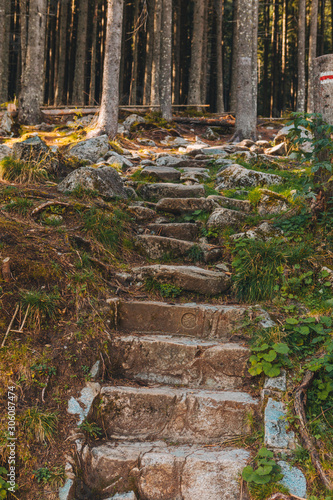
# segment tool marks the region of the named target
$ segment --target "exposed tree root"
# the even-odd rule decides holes
[[[294,401],[294,406],[295,412],[299,419],[299,431],[303,445],[308,451],[312,462],[325,488],[330,490],[333,489],[333,485],[327,477],[321,465],[320,458],[315,446],[315,443],[307,428],[307,421],[305,411],[307,397],[306,392],[314,377],[314,372],[307,370],[299,387],[296,389]]]

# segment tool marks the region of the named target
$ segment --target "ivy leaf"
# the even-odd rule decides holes
[[[260,485],[267,484],[271,479],[271,475],[262,476],[256,475],[254,479],[254,481],[255,483]]]
[[[271,473],[271,472],[273,468],[272,466],[261,466],[254,472],[260,476],[265,476]]]

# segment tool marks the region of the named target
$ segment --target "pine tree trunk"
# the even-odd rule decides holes
[[[10,10],[10,4],[8,0],[0,0],[0,62],[1,60],[0,69],[0,103],[6,102],[8,99],[8,74],[9,52],[9,38],[10,16],[9,18]]]
[[[174,104],[180,104],[180,70],[181,72],[180,63],[180,55],[181,33],[181,3],[177,0],[173,4],[174,18],[174,25],[173,48],[173,100]]]
[[[80,0],[79,7],[76,48],[75,67],[72,102],[77,105],[84,105],[85,101],[85,77],[87,37],[88,9],[88,0]]]
[[[66,55],[67,37],[68,6],[70,0],[61,0],[60,3],[59,28],[57,63],[56,79],[55,86],[55,104],[57,105],[61,104],[65,102],[65,68],[67,59]]]
[[[129,103],[134,105],[137,104],[137,96],[138,74],[138,55],[139,33],[137,24],[139,16],[139,0],[135,0],[134,15],[132,45],[133,43],[133,54],[131,75],[131,79],[130,94]]]
[[[216,19],[217,25],[217,32],[216,41],[217,47],[216,51],[217,61],[217,68],[216,66],[217,74],[217,113],[224,113],[224,98],[223,75],[223,64],[222,41],[222,32],[223,10],[223,0],[218,0],[217,5]]]
[[[146,60],[144,80],[144,86],[143,105],[150,105],[151,93],[151,78],[153,59],[153,51],[154,29],[154,3],[152,0],[148,0],[148,12],[147,29],[146,52]]]
[[[309,73],[308,96],[308,108],[307,106],[308,113],[314,113],[314,60],[316,59],[317,49],[317,39],[318,17],[318,0],[312,0],[311,8],[310,21],[310,28],[309,51],[309,56],[308,63]]]
[[[264,116],[270,116],[271,111],[270,108],[270,97],[269,74],[269,63],[270,45],[269,32],[270,24],[269,26],[270,18],[270,1],[272,0],[267,0],[264,7],[264,24],[265,30],[264,45],[263,68],[263,112]]]
[[[202,56],[201,79],[201,95],[200,102],[205,104],[207,99],[207,93],[208,71],[208,33],[209,29],[208,22],[208,11],[209,9],[207,1],[204,10],[203,30],[202,51]]]
[[[30,0],[29,9],[29,25],[25,65],[22,77],[22,83],[19,101],[19,121],[24,124],[36,124],[40,121],[41,115],[40,107],[42,103],[43,93],[43,87],[45,44],[46,14],[47,8],[47,0]]]
[[[172,0],[162,0],[162,20],[161,43],[161,54],[160,77],[161,106],[162,118],[168,121],[172,121],[172,85],[171,81],[172,67]]]
[[[206,0],[194,0],[193,36],[192,38],[191,57],[191,61],[189,81],[188,104],[193,105],[201,103],[201,72],[202,64],[203,46],[204,16]]]
[[[305,52],[306,30],[306,0],[299,0],[298,28],[298,76],[297,99],[297,112],[305,112],[305,87],[306,83],[305,76]]]
[[[258,32],[259,10],[259,0],[252,0],[252,114],[256,128],[257,117],[258,86]],[[255,138],[256,136],[256,129],[255,130]]]
[[[94,7],[93,23],[92,40],[91,51],[90,74],[90,79],[89,100],[89,104],[92,106],[96,104],[95,98],[96,88],[96,66],[97,44],[97,35],[98,13],[98,0],[95,0]]]
[[[248,0],[239,0],[237,28],[238,49],[237,51],[238,69],[237,92],[235,133],[233,139],[235,141],[240,141],[246,138],[256,140],[256,128],[257,118],[255,110],[256,106],[255,100],[257,91],[254,79],[256,61],[254,59],[255,52],[254,47],[257,42],[254,38],[256,21],[255,17],[257,10],[257,0],[251,0],[250,9]]]
[[[238,77],[238,66],[237,68],[238,60],[238,30],[237,32],[238,8],[239,0],[233,0],[233,25],[232,46],[231,69],[231,78],[230,101],[230,110],[235,113],[236,109],[237,95]]]
[[[101,106],[100,110],[99,117],[94,135],[99,135],[105,133],[112,139],[117,134],[118,123],[119,95],[119,77],[121,53],[122,39],[123,13],[123,0],[108,0],[107,19],[103,79],[103,85]]]
[[[153,55],[152,67],[151,100],[151,104],[154,106],[160,106],[160,69],[161,47],[161,24],[162,4],[162,0],[155,0],[154,23],[154,32]]]

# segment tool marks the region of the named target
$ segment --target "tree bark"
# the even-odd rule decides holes
[[[223,10],[223,0],[218,0],[217,3],[216,13],[217,27],[217,34],[216,39],[217,49],[216,48],[217,63],[217,113],[224,113],[224,97],[223,74],[223,64],[222,41],[222,32]]]
[[[246,138],[256,140],[256,130],[257,120],[256,107],[257,85],[255,78],[257,62],[255,56],[257,43],[256,30],[258,6],[258,0],[251,0],[250,8],[248,0],[238,0],[239,3],[237,29],[238,48],[237,52],[238,68],[237,93],[236,110],[236,129],[233,141],[240,141]]]
[[[151,90],[151,104],[154,106],[160,106],[160,69],[161,47],[161,26],[162,4],[162,0],[155,0],[154,23],[154,32],[153,55],[152,67]]]
[[[152,74],[153,54],[154,27],[154,3],[152,0],[148,0],[148,12],[147,29],[146,52],[146,60],[144,82],[144,86],[143,105],[149,105],[151,97],[151,78]]]
[[[180,62],[181,58],[180,56],[181,34],[181,2],[176,0],[173,7],[174,15],[174,21],[173,44],[173,76],[172,80],[173,84],[173,100],[174,104],[180,104],[180,71],[181,73]]]
[[[192,38],[191,57],[191,61],[189,81],[188,105],[201,104],[201,74],[203,50],[204,21],[205,5],[206,0],[194,0],[193,36]]]
[[[309,55],[308,64],[309,71],[309,75],[308,82],[309,80],[308,89],[308,108],[307,106],[308,113],[314,113],[314,61],[316,57],[317,51],[317,39],[318,17],[318,0],[312,0],[311,6],[310,23]]]
[[[258,87],[258,32],[259,10],[259,0],[252,0],[252,63],[252,114],[255,124],[255,138],[256,136],[256,127],[257,115]]]
[[[298,27],[298,75],[297,98],[297,112],[305,112],[305,94],[306,90],[305,69],[305,54],[306,32],[306,0],[299,0]]]
[[[98,13],[98,0],[95,0],[94,5],[93,23],[92,40],[91,48],[90,71],[90,81],[89,98],[89,102],[91,106],[96,104],[95,96],[96,90],[96,66],[97,44],[97,35]]]
[[[42,103],[43,93],[43,88],[45,41],[46,15],[47,5],[47,0],[30,0],[29,9],[29,28],[27,40],[26,60],[24,70],[22,77],[22,84],[19,102],[19,121],[24,124],[36,124],[40,121],[41,115],[40,107]]]
[[[172,0],[163,0],[162,5],[162,21],[161,44],[161,60],[160,73],[161,105],[162,118],[168,121],[172,121],[172,84],[171,80],[172,70]]]
[[[133,31],[132,41],[133,49],[133,53],[131,73],[131,80],[130,91],[129,104],[137,104],[137,96],[138,74],[138,53],[139,35],[138,24],[137,26],[139,15],[139,0],[135,0],[134,12]]]
[[[58,47],[57,62],[56,79],[55,86],[55,104],[57,105],[61,104],[65,102],[65,68],[67,59],[66,55],[67,37],[68,6],[70,0],[60,0],[59,28]]]
[[[237,68],[238,60],[238,32],[237,28],[238,12],[238,6],[239,0],[233,0],[233,24],[232,45],[231,68],[231,80],[230,103],[230,109],[232,112],[236,112],[237,92],[237,88],[238,84],[237,82],[238,66]]]
[[[0,69],[0,103],[6,102],[8,98],[8,73],[9,51],[9,28],[10,24],[9,20],[10,10],[10,4],[8,0],[0,0],[0,62],[1,60]]]
[[[119,77],[122,39],[123,5],[123,0],[108,0],[107,19],[103,79],[102,99],[98,122],[95,129],[91,135],[99,135],[106,133],[110,138],[114,138],[117,132],[118,124],[119,95]]]
[[[202,52],[201,80],[201,94],[200,103],[206,103],[207,97],[207,88],[209,75],[208,46],[208,36],[209,28],[208,17],[208,13],[209,7],[207,2],[204,11],[203,29]]]
[[[77,32],[76,47],[75,66],[73,88],[72,102],[77,105],[84,105],[85,101],[85,75],[86,59],[87,37],[88,9],[88,0],[80,0],[79,7]]]

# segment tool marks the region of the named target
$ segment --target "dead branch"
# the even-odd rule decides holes
[[[41,398],[43,403],[45,403],[45,398],[44,400],[45,392],[46,391],[50,378],[50,376],[48,376],[46,382],[46,383],[42,390]]]
[[[69,207],[70,205],[71,204],[55,200],[53,200],[44,203],[35,208],[31,213],[31,216],[35,217],[37,216],[47,208],[53,206],[58,206]]]
[[[1,345],[1,348],[3,348],[5,344],[5,342],[7,338],[15,319],[20,307],[19,304],[16,307],[15,311],[8,327],[4,338]]]
[[[306,392],[314,377],[314,372],[307,370],[299,387],[296,389],[294,401],[294,406],[295,412],[299,419],[299,430],[304,447],[308,450],[312,462],[324,486],[329,490],[333,489],[333,485],[327,477],[321,465],[320,458],[315,446],[315,443],[307,428],[307,420],[305,410],[307,396]]]
[[[9,257],[5,257],[7,258],[3,259],[2,270],[2,274],[4,281],[8,283],[9,282],[11,281],[11,274],[10,263],[10,259]]]

